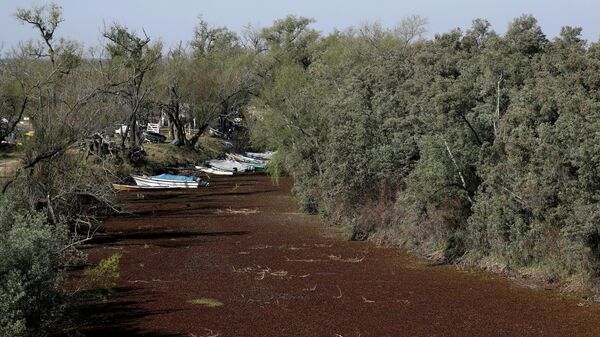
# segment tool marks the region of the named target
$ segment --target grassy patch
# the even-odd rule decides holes
[[[215,307],[220,307],[224,305],[223,303],[215,299],[207,298],[199,298],[201,299],[196,299],[190,300],[187,302],[196,305],[201,305],[212,308]]]
[[[200,138],[197,149],[193,149],[183,146],[179,148],[168,143],[158,144],[144,144],[144,148],[147,152],[146,161],[146,169],[150,171],[156,171],[164,169],[166,167],[183,167],[196,165],[206,160],[217,156],[226,150],[224,143],[220,140],[204,136]]]

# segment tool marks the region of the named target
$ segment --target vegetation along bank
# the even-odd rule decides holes
[[[580,27],[564,27],[558,37],[549,40],[531,15],[515,18],[504,35],[496,34],[486,20],[477,20],[465,31],[457,29],[424,39],[426,19],[409,16],[393,29],[372,23],[326,34],[314,30],[308,18],[288,16],[263,29],[250,27],[239,33],[199,20],[191,42],[168,51],[144,32],[138,33],[117,23],[102,29],[103,46],[86,50],[79,42],[60,38],[61,8],[55,5],[18,10],[15,18],[39,32],[39,40],[18,45],[0,59],[0,138],[2,142],[0,160],[10,160],[10,175],[3,171],[0,216],[0,330],[10,336],[43,334],[61,317],[67,299],[80,293],[64,290],[66,270],[86,260],[79,247],[93,238],[103,218],[120,211],[109,185],[138,170],[152,173],[170,166],[189,166],[223,152],[204,132],[214,125],[229,135],[237,150],[277,151],[268,170],[275,178],[289,174],[294,180],[293,191],[304,211],[318,214],[344,228],[351,240],[371,239],[383,244],[402,246],[435,260],[522,275],[563,285],[565,289],[596,293],[600,270],[600,44],[582,40]],[[141,135],[142,128],[160,116],[168,119],[171,144],[147,145]],[[235,131],[224,121],[236,118]]]

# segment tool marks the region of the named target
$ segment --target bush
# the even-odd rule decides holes
[[[62,252],[66,238],[66,233],[57,226],[51,226],[46,223],[43,216],[38,214],[32,215],[25,215],[15,209],[15,205],[4,197],[0,197],[0,335],[13,337],[24,336],[45,336],[51,324],[59,318],[63,308],[63,293],[59,286],[65,271],[61,268]]]
[[[84,274],[88,279],[92,288],[106,290],[111,290],[116,287],[116,283],[119,277],[120,263],[121,254],[115,254],[105,259],[101,260],[97,266],[85,270]]]

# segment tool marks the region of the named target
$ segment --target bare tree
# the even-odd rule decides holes
[[[257,50],[251,51],[244,49],[237,35],[225,28],[212,27],[201,19],[196,29],[195,39],[190,43],[194,50],[193,69],[192,73],[195,80],[190,82],[189,86],[192,91],[193,99],[193,107],[191,111],[199,126],[197,133],[191,136],[189,140],[189,145],[194,146],[201,135],[208,126],[209,122],[218,116],[222,121],[240,113],[241,108],[248,100],[257,83],[252,70],[253,59],[256,55]],[[263,48],[264,39],[262,34],[252,36],[257,48]]]
[[[5,139],[15,131],[18,124],[23,116],[28,103],[28,97],[14,93],[10,93],[10,89],[1,88],[2,95],[0,97],[0,141]]]
[[[158,105],[161,107],[161,111],[167,115],[174,130],[174,137],[180,145],[189,145],[188,140],[185,132],[184,117],[190,118],[193,104],[190,86],[194,79],[191,58],[181,46],[176,49],[170,51],[161,69],[161,74],[159,82]]]
[[[266,43],[261,33],[261,29],[255,27],[251,24],[244,26],[243,29],[241,39],[241,43],[244,48],[251,51],[256,55],[263,53],[267,50]]]
[[[416,41],[414,40],[422,39],[427,31],[427,27],[429,23],[428,19],[421,16],[416,15],[412,15],[402,19],[398,25],[394,29],[394,34],[407,44]]]
[[[137,152],[141,147],[142,139],[140,135],[139,125],[143,120],[143,113],[148,110],[152,91],[154,87],[150,77],[160,61],[162,45],[158,43],[151,44],[151,38],[144,32],[144,36],[139,36],[123,25],[115,24],[105,30],[103,35],[109,42],[105,47],[111,59],[108,77],[115,87],[111,92],[126,104],[129,110],[126,122],[127,127],[125,131],[121,133],[121,146],[125,147],[126,139],[129,135],[130,155]]]
[[[63,21],[61,8],[54,4],[28,9],[19,9],[16,14],[17,19],[24,23],[32,25],[40,34],[41,40],[21,44],[9,58],[10,64],[9,70],[20,85],[22,100],[19,114],[27,113],[31,118],[35,136],[25,142],[22,156],[23,164],[2,188],[2,193],[7,193],[8,189],[16,183],[32,209],[46,210],[50,221],[56,223],[64,217],[76,222],[87,214],[81,208],[95,203],[81,201],[85,199],[108,201],[107,194],[102,188],[82,178],[87,175],[93,180],[92,173],[81,169],[82,161],[74,159],[81,142],[105,127],[100,117],[104,108],[96,100],[106,89],[92,66],[82,58],[82,48],[77,43],[62,39],[56,39],[55,34],[59,24]]]

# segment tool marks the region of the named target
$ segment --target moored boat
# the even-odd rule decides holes
[[[136,182],[137,186],[158,187],[164,187],[187,188],[197,188],[201,186],[201,183],[204,183],[206,187],[208,183],[202,181],[196,177],[192,176],[185,176],[166,174],[163,174],[155,176],[142,176],[132,175],[132,177]]]
[[[254,168],[246,163],[242,163],[234,160],[229,159],[227,160],[210,160],[207,162],[208,166],[224,171],[228,171],[236,173],[239,172],[249,172],[254,171]]]
[[[228,171],[215,168],[212,167],[196,166],[196,169],[208,174],[219,175],[232,175],[235,173],[232,171]]]
[[[269,151],[261,153],[251,152],[247,152],[244,154],[248,157],[255,159],[263,160],[267,161],[271,160],[275,152]]]
[[[144,131],[143,133],[144,139],[146,142],[155,143],[163,143],[166,141],[167,137],[157,132],[149,131]]]
[[[256,169],[264,169],[266,168],[266,164],[262,164],[248,163],[248,165]]]
[[[248,164],[257,164],[266,165],[267,161],[265,160],[257,159],[248,157],[243,155],[233,153],[231,154],[226,154],[229,159]]]
[[[159,186],[154,187],[148,186],[130,185],[116,184],[112,184],[113,189],[119,191],[128,191],[149,190],[173,190],[180,189],[179,187]]]

